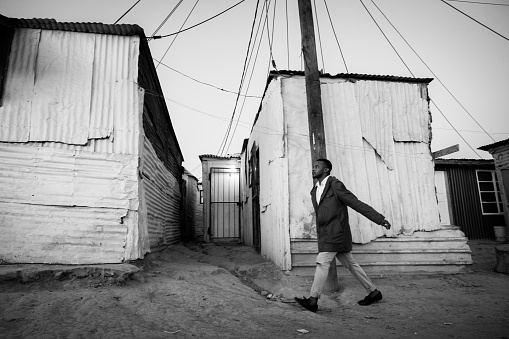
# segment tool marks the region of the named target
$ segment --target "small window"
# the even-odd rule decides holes
[[[495,171],[477,170],[476,173],[481,204],[482,215],[486,215],[503,214],[503,205],[502,201],[499,187]]]

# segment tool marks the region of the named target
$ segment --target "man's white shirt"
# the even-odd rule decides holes
[[[326,184],[328,179],[331,176],[329,175],[323,179],[321,183],[318,180],[315,184],[317,188],[315,194],[316,192],[316,196],[315,196],[317,204],[320,202],[321,195],[322,195]]]

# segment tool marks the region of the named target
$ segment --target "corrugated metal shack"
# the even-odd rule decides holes
[[[97,23],[63,23],[50,19],[16,19],[1,17],[1,69],[5,69],[1,94],[0,123],[0,260],[11,263],[115,263],[141,258],[148,252],[160,250],[180,240],[179,217],[181,203],[180,184],[182,179],[181,166],[183,157],[176,138],[143,30],[138,25],[108,25]]]
[[[427,85],[433,79],[424,79],[352,74],[339,74],[335,76],[324,74],[320,76],[327,155],[335,167],[331,174],[342,180],[349,189],[361,199],[385,215],[394,227],[388,231],[356,213],[350,213],[350,222],[355,243],[354,252],[359,262],[371,273],[398,271],[458,271],[471,262],[470,250],[461,231],[454,227],[443,227],[440,222],[434,183],[434,167],[430,148],[431,132]],[[304,72],[278,71],[270,74],[264,96],[250,136],[242,154],[242,173],[246,173],[242,182],[242,226],[248,230],[244,242],[255,246],[259,237],[261,245],[261,253],[284,269],[290,269],[312,275],[317,251],[315,219],[309,193],[312,187],[310,148]]]
[[[482,192],[483,185],[489,185],[489,192],[494,192],[496,186],[495,165],[493,160],[466,159],[435,159],[435,168],[437,175],[442,174],[444,177],[444,183],[448,192],[447,197],[447,201],[448,209],[443,211],[441,216],[446,218],[449,217],[451,224],[459,226],[469,239],[495,239],[493,226],[501,226],[505,225],[503,210],[499,207],[494,206],[497,210],[486,210],[487,204],[492,204],[497,198],[497,194],[490,194],[494,197],[488,202],[484,200],[484,209],[482,199],[488,192]]]

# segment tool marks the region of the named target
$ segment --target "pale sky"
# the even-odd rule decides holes
[[[326,0],[333,26],[350,73],[402,76],[412,76],[380,31],[364,7],[363,2],[416,78],[434,78],[429,87],[429,94],[440,110],[431,102],[433,136],[432,152],[459,143],[460,151],[446,158],[491,159],[491,154],[476,149],[484,145],[509,138],[509,110],[505,101],[509,94],[509,0],[451,1],[447,2],[498,33],[492,32],[439,0]],[[257,1],[246,0],[236,7],[205,23],[175,36],[150,41],[149,45],[154,58],[163,62],[157,70],[172,122],[185,159],[184,166],[201,179],[200,154],[218,154],[235,106],[236,94],[239,88]],[[0,15],[18,18],[52,18],[62,22],[100,22],[112,25],[138,0],[0,0]],[[175,10],[156,35],[171,34],[201,22],[236,4],[241,0],[185,0],[175,9],[180,0],[142,0],[118,23],[137,24],[144,29],[146,36],[151,36],[170,13]],[[240,113],[240,119],[227,153],[240,153],[243,140],[248,137],[265,87],[270,59],[269,39],[266,26],[260,43],[260,32],[254,41],[255,49],[251,55],[241,93],[255,97],[240,97],[235,114],[233,130]],[[279,70],[302,70],[300,52],[300,31],[297,0],[271,0],[267,18],[272,43],[272,56]],[[320,35],[316,31],[319,66],[328,74],[347,73],[323,0],[310,0],[316,3]],[[265,0],[260,0],[255,28],[255,34],[261,14],[266,15]],[[394,29],[393,25],[420,57],[417,57]],[[374,4],[382,11],[392,24],[387,21]],[[466,142],[454,131],[453,127],[459,132]],[[503,5],[476,4],[480,2]]]

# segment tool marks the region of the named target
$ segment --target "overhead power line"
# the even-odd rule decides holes
[[[453,2],[458,2],[469,3],[478,4],[487,5],[504,6],[509,6],[509,4],[492,3],[480,2],[475,1],[457,0],[448,0],[446,1]]]
[[[331,17],[326,0],[324,0],[325,5],[329,19],[337,44],[339,48],[340,53],[347,73],[349,72],[340,44],[334,27]]]
[[[264,6],[266,9],[266,16],[264,21],[263,19],[263,15],[264,14],[260,15],[260,19],[255,36],[253,47],[251,54],[249,58],[248,65],[251,63],[251,60],[259,30],[261,22],[264,22],[260,36],[260,38],[257,49],[248,83],[247,84],[246,92],[249,90],[252,78],[254,73],[255,67],[259,52],[261,44],[263,40],[263,35],[266,24],[267,28],[267,34],[270,51],[268,67],[267,72],[267,78],[270,71],[270,67],[271,63],[277,72],[277,68],[273,59],[271,37],[269,28],[268,17],[269,17],[268,12],[270,6],[271,0],[265,0]],[[240,119],[241,118],[246,100],[244,97],[236,123],[235,127],[232,134],[231,133],[230,141],[226,150],[226,154],[230,147],[237,129]],[[274,29],[275,23],[275,17],[276,1],[274,1],[274,6],[272,28],[272,42],[273,40]],[[263,13],[263,7],[262,10]]]
[[[509,38],[506,37],[499,33],[487,26],[477,20],[455,7],[443,0],[440,1],[447,5],[474,21],[484,27],[508,41],[509,41]]]
[[[130,7],[121,17],[114,22],[114,24],[116,24],[126,15],[142,0],[138,0],[135,4]]]
[[[362,0],[360,0],[362,4],[370,16],[377,26],[382,32],[382,33],[386,39],[398,56],[412,76],[415,78],[415,76],[399,54],[393,45],[389,40],[368,9],[364,4]],[[435,106],[445,119],[456,132],[460,137],[474,152],[479,158],[482,158],[475,150],[466,140],[452,124],[447,118],[443,112],[439,109],[436,103],[432,101]],[[427,66],[424,62],[415,51],[408,43],[381,10],[374,2],[373,0],[371,1],[375,6],[382,14],[384,17],[391,25],[396,31],[403,39],[412,50],[426,66]],[[482,128],[478,122],[469,114],[474,121]],[[429,67],[427,68],[431,71]],[[445,86],[443,87],[447,90]],[[487,135],[491,138],[489,134]]]
[[[205,23],[221,15],[237,6],[245,1],[246,0],[241,0],[241,1],[221,12],[201,22],[182,30],[180,30],[177,32],[165,35],[157,36],[154,35],[146,39],[159,39],[164,38],[178,34],[196,27]]]
[[[482,159],[482,158],[479,154],[468,142],[454,126],[448,119],[445,115],[440,109],[434,101],[430,99],[431,103],[432,102],[443,117],[460,137],[469,147],[478,157]]]
[[[234,118],[239,99],[242,88],[244,81],[247,68],[247,63],[249,55],[249,51],[250,49],[253,36],[254,26],[255,28],[256,19],[258,11],[259,4],[259,0],[258,0],[256,4],[255,14],[253,20],[248,46],[244,63],[243,70],[240,82],[238,93],[230,121],[229,125],[225,134],[225,136],[221,144],[219,149],[218,154],[222,154],[224,151],[230,133]],[[243,0],[240,2],[245,1]]]
[[[177,70],[167,65],[159,60],[153,58],[153,60],[157,62],[161,65],[179,74],[192,80],[196,82],[216,89],[222,91],[229,93],[236,94],[238,94],[238,92],[227,90],[213,85],[196,79]],[[261,98],[261,96],[247,95],[242,95],[241,93],[241,96],[249,98]]]
[[[360,1],[367,12],[380,31],[387,41],[399,58],[404,65],[413,77],[415,77],[414,75],[408,66],[398,52],[389,39],[385,33],[381,28],[371,13],[362,0],[360,0]]]
[[[193,12],[199,1],[200,0],[196,0],[195,4],[194,5],[184,21],[179,29],[180,31],[182,28],[186,23],[189,18]],[[162,61],[175,41],[178,36],[178,34],[177,34],[172,41],[161,58],[159,59]],[[161,62],[159,62],[156,67],[156,69],[159,67],[160,63]]]
[[[320,48],[320,52],[322,63],[322,71],[325,72],[324,53],[323,54],[322,42],[319,23],[317,11],[316,2],[317,1],[313,0],[313,4],[315,15],[315,19],[317,28],[318,38]]]
[[[240,125],[246,128],[250,128],[257,133],[270,136],[284,136],[298,138],[304,140],[309,140],[309,135],[306,133],[302,133],[283,131],[266,126],[263,126],[259,124],[254,126],[251,123],[240,121]],[[193,111],[221,121],[227,121],[230,119],[204,112],[159,94],[149,89],[145,89],[145,94],[161,98]],[[407,158],[419,159],[429,159],[429,153],[407,154],[408,153],[399,152],[382,147],[378,149],[393,152],[394,155]],[[338,149],[361,150],[365,150],[364,146],[350,145],[332,141],[326,141],[327,146],[333,147]]]
[[[373,4],[384,17],[393,28],[407,45],[412,51],[426,67],[437,80],[451,96],[460,106],[468,115],[481,129],[485,133],[495,142],[494,138],[485,130],[482,126],[472,115],[460,102],[440,79],[431,69],[423,59],[419,55],[399,31],[392,23],[384,13],[376,4],[373,0],[370,0]],[[459,134],[456,129],[454,130]],[[452,125],[450,126],[455,128]]]
[[[153,36],[160,30],[167,21],[180,5],[181,4],[183,0],[180,0],[175,6],[172,10],[163,21],[157,28],[152,35]]]
[[[287,54],[287,67],[288,71],[290,68],[289,64],[290,62],[290,58],[289,49],[290,51],[289,44],[289,30],[288,11],[288,0],[285,0],[285,5],[286,23],[286,36]]]

